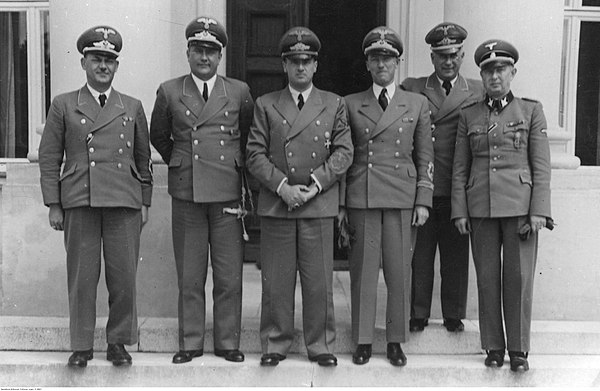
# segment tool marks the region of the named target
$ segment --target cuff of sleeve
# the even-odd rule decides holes
[[[318,189],[318,192],[321,193],[322,189],[322,187],[316,176],[313,174],[311,174],[311,177]]]
[[[282,186],[286,183],[288,182],[288,178],[286,177],[284,177],[278,186],[276,191],[277,195],[280,195],[280,191]]]

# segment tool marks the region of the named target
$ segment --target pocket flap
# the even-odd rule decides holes
[[[182,157],[180,156],[174,156],[176,157],[171,157],[171,158],[168,165],[169,168],[173,167],[177,167],[181,166],[182,161]]]
[[[75,163],[67,169],[63,169],[63,171],[59,179],[59,181],[61,181],[65,179],[67,177],[71,175],[75,172],[77,165],[76,163]]]
[[[467,135],[476,134],[484,134],[485,132],[485,130],[483,126],[479,125],[475,126],[473,126],[468,129],[467,134]]]

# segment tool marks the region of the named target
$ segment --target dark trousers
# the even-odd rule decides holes
[[[260,335],[263,354],[272,353],[287,354],[294,339],[294,315],[296,276],[299,271],[302,290],[303,333],[309,357],[333,352],[335,337],[335,324],[332,283],[333,279],[333,218],[313,219],[289,219],[261,217],[261,259],[262,293]]]
[[[434,197],[432,210],[426,223],[418,228],[416,244],[412,264],[411,318],[425,319],[430,317],[430,313],[435,272],[434,267],[436,251],[438,247],[440,252],[441,300],[442,314],[444,318],[462,319],[466,317],[468,282],[469,250],[469,239],[467,235],[461,235],[456,228],[450,218],[451,212],[450,197]]]
[[[238,349],[240,340],[241,317],[243,255],[241,224],[235,215],[223,213],[223,208],[228,207],[236,208],[239,202],[235,201],[224,203],[197,203],[172,198],[172,232],[179,291],[178,304],[179,346],[180,350],[193,350],[204,349],[205,317],[205,285],[207,277],[209,246],[213,277],[214,348],[223,350]]]
[[[67,273],[69,302],[71,347],[73,351],[87,350],[93,348],[96,313],[97,286],[101,270],[101,250],[104,254],[106,282],[109,296],[109,314],[106,329],[107,343],[112,344],[122,344],[131,345],[137,343],[136,282],[136,275],[139,252],[141,224],[141,211],[129,208],[108,207],[104,208],[79,207],[65,210],[64,234],[67,257]]]
[[[411,279],[410,268],[416,231],[411,225],[412,209],[348,209],[349,223],[355,233],[349,257],[349,267],[351,282],[352,337],[355,344],[373,344],[376,315],[378,282],[380,268],[382,264],[387,291],[386,322],[386,338],[389,343],[406,342],[408,334],[408,319],[410,307],[410,287]]]
[[[522,241],[518,235],[519,228],[528,220],[526,216],[519,217],[471,219],[471,235],[474,261],[476,270],[479,302],[479,322],[482,348],[487,350],[508,348],[509,351],[521,351],[528,352],[530,348],[530,331],[532,308],[533,282],[537,255],[538,234],[532,234],[528,240]],[[506,343],[503,329],[506,328]]]

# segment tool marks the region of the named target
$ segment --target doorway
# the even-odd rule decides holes
[[[318,69],[313,81],[317,88],[333,92],[343,96],[367,89],[372,84],[370,76],[366,69],[365,60],[361,47],[364,36],[373,28],[386,23],[386,0],[227,0],[227,31],[230,39],[227,48],[227,75],[244,81],[249,85],[254,99],[266,93],[284,88],[287,82],[282,66],[278,46],[281,36],[292,26],[306,26],[316,33],[322,45],[318,61]],[[245,247],[244,260],[253,262],[259,261],[260,219],[255,215],[246,217],[246,225],[250,238]],[[347,253],[335,247],[336,270],[346,268]],[[259,186],[253,178],[248,178],[255,202]]]

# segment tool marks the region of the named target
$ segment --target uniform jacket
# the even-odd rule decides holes
[[[39,149],[39,162],[43,200],[46,205],[59,203],[64,209],[84,206],[99,207],[126,207],[138,209],[151,204],[152,182],[150,167],[150,153],[147,121],[141,102],[113,89],[103,109],[92,95],[86,85],[79,90],[57,96],[52,103],[47,118]],[[65,157],[64,169],[60,172],[64,153]]]
[[[150,132],[152,145],[156,148],[169,168],[168,179],[168,193],[175,198],[201,203],[210,202],[226,202],[241,198],[241,187],[238,169],[244,165],[244,153],[243,149],[252,118],[253,102],[247,84],[234,79],[218,76],[206,104],[190,74],[164,82],[159,86],[156,100],[151,119]]]
[[[456,135],[460,109],[482,99],[485,95],[481,80],[467,79],[459,75],[449,95],[447,97],[434,71],[429,77],[415,78],[408,78],[402,82],[402,87],[409,91],[422,94],[428,98],[431,115],[431,132],[435,156],[434,167],[434,196],[451,196],[452,168]]]
[[[352,208],[398,208],[411,209],[416,205],[431,207],[433,190],[433,163],[434,157],[431,137],[429,109],[426,98],[420,95],[397,88],[384,113],[371,88],[365,91],[347,96],[348,115],[354,147],[354,161],[346,175],[346,206]]]
[[[340,200],[339,181],[352,162],[353,152],[350,131],[347,122],[345,100],[335,94],[313,88],[301,112],[297,107],[288,88],[267,94],[257,99],[252,129],[248,141],[248,158],[247,163],[249,171],[261,184],[258,205],[258,215],[282,218],[317,218],[337,216]],[[287,177],[290,185],[300,184],[309,185],[312,181],[311,174],[315,176],[322,187],[322,191],[306,204],[289,212],[285,203],[275,192],[283,179]]]
[[[491,112],[484,100],[462,110],[460,115],[453,169],[452,198],[452,219],[464,217],[491,218],[531,215],[551,217],[550,182],[551,171],[549,145],[546,132],[547,126],[541,103],[515,97],[503,110]]]

